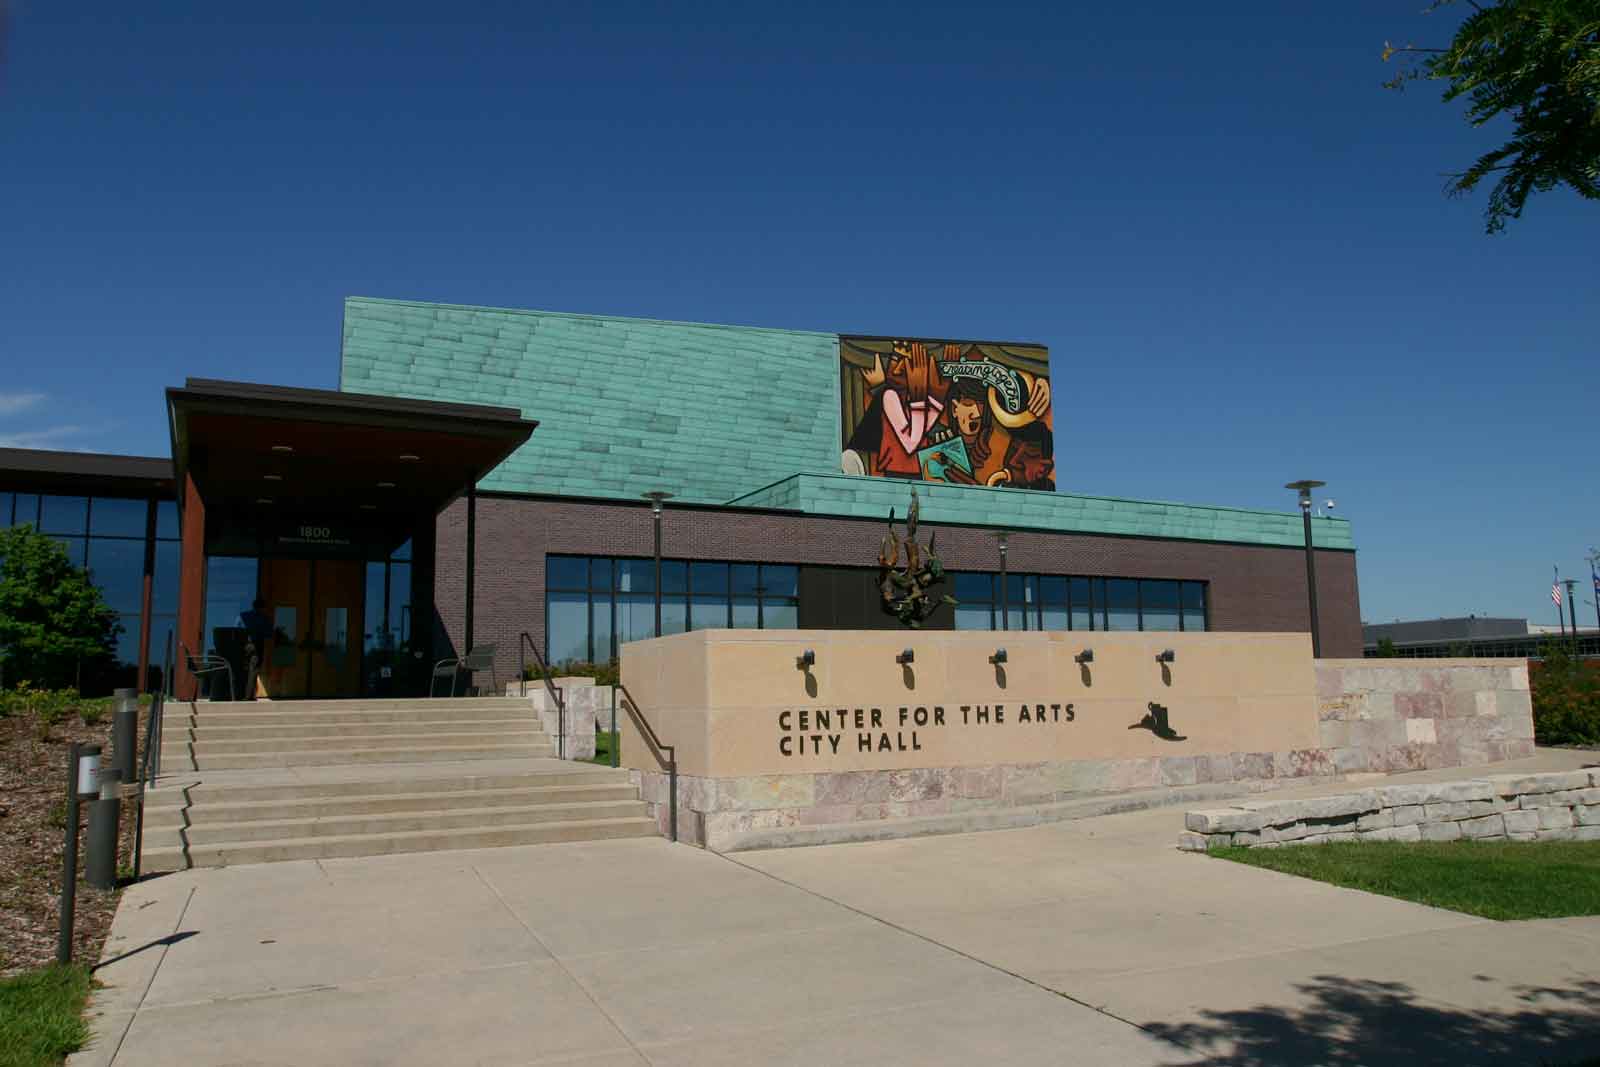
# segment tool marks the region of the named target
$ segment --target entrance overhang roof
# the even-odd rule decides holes
[[[180,488],[190,476],[206,505],[234,512],[312,515],[435,514],[481,479],[528,439],[537,424],[513,408],[442,402],[192,378],[181,388],[168,388],[167,399],[175,477]]]

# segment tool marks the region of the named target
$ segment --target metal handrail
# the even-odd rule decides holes
[[[238,698],[234,676],[231,663],[223,656],[213,653],[207,653],[199,657],[195,656],[185,643],[179,641],[179,646],[185,656],[186,668],[196,680],[195,700],[199,697],[198,677],[203,674],[225,671],[228,679],[228,701],[232,702]]]
[[[150,695],[151,699],[144,749],[141,755],[139,771],[139,790],[135,829],[135,849],[133,863],[133,878],[136,882],[140,876],[142,860],[142,834],[146,791],[152,787],[160,772],[160,750],[164,718],[164,706],[172,668],[173,636],[169,631],[166,639],[162,665],[162,679],[160,689]]]
[[[656,760],[669,772],[669,835],[671,841],[678,842],[678,806],[677,765],[674,746],[663,743],[646,718],[636,699],[619,679],[614,687],[622,693],[624,706]],[[614,735],[613,744],[617,743]]]
[[[525,697],[527,693],[527,671],[524,650],[533,651],[547,691],[558,708],[558,757],[565,759],[565,701],[560,687],[554,685],[549,667],[528,631],[522,631],[519,637],[519,695]]]

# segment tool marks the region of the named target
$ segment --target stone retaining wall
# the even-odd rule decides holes
[[[587,760],[595,757],[597,722],[610,725],[611,687],[596,685],[592,677],[562,676],[550,680],[561,690],[566,706],[564,755],[567,760]],[[525,683],[526,697],[540,716],[541,726],[552,742],[556,742],[563,725],[560,711],[541,679],[523,683],[512,682],[505,685],[506,696],[517,696]]]
[[[1315,661],[1320,745],[1337,773],[1396,772],[1476,765],[1531,756],[1535,747],[1527,665],[1521,660],[1450,659],[1434,660],[1322,660]]]
[[[1600,840],[1600,767],[1577,771],[1524,775],[1496,775],[1448,783],[1380,786],[1360,791],[1308,799],[1247,801],[1233,807],[1188,811],[1178,847],[1192,852],[1227,846],[1265,847],[1359,840],[1442,841],[1459,839],[1560,840]]]

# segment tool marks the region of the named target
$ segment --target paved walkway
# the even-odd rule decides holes
[[[653,839],[207,869],[153,879],[126,891],[98,978],[94,1044],[71,1064],[719,1064],[723,1063],[1294,1064],[1564,1063],[1600,1054],[1600,917],[1502,925],[1175,851],[1182,810],[1163,809],[1011,831],[736,855],[730,859]],[[1544,753],[1502,768],[1578,766],[1581,754]]]

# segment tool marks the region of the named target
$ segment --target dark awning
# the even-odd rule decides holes
[[[167,389],[174,469],[180,492],[186,475],[192,476],[206,507],[238,514],[270,508],[279,513],[368,516],[434,514],[472,486],[527,440],[537,423],[523,418],[517,409],[189,378],[184,387]]]

